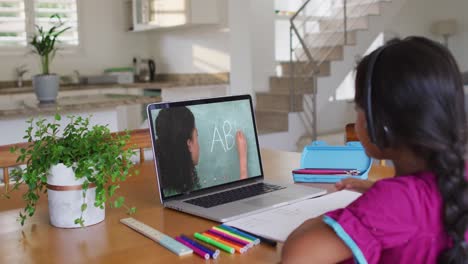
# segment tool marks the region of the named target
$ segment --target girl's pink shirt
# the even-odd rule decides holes
[[[354,259],[346,262],[367,263],[437,263],[437,258],[441,251],[451,246],[452,241],[444,230],[442,214],[443,202],[436,183],[436,176],[430,172],[423,172],[413,175],[401,176],[377,181],[374,186],[347,207],[329,212],[324,216],[324,221],[334,229],[337,234],[348,246],[353,251]],[[464,237],[468,241],[468,233]]]

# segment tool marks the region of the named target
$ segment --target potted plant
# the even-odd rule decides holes
[[[130,159],[135,153],[130,149],[124,149],[130,137],[128,133],[118,134],[111,134],[107,126],[100,125],[90,126],[88,117],[68,116],[69,122],[62,126],[60,114],[56,114],[53,122],[48,122],[44,119],[35,120],[31,119],[27,121],[28,125],[25,138],[29,143],[28,147],[21,148],[13,148],[9,151],[19,153],[18,160],[26,163],[26,168],[16,168],[11,174],[14,184],[10,191],[18,189],[21,184],[27,185],[27,190],[23,197],[26,203],[25,209],[18,215],[22,226],[28,217],[34,215],[37,203],[41,194],[47,192],[49,203],[49,211],[50,221],[53,226],[67,228],[91,225],[101,222],[105,216],[105,204],[109,203],[114,207],[126,206],[129,214],[134,213],[136,209],[125,205],[123,197],[114,198],[115,191],[119,188],[119,184],[132,174],[130,170],[133,165]]]
[[[40,103],[52,103],[56,100],[59,88],[59,77],[55,74],[50,74],[49,68],[52,61],[58,48],[56,46],[57,38],[66,31],[71,28],[69,27],[63,28],[64,24],[58,14],[55,14],[50,17],[51,22],[55,19],[59,20],[48,30],[44,30],[43,26],[36,25],[37,33],[31,38],[30,44],[33,48],[33,52],[39,54],[41,63],[42,74],[33,76],[32,82],[35,93]]]

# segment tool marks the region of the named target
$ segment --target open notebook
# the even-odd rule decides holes
[[[234,227],[262,237],[280,242],[284,242],[292,231],[305,221],[305,220],[319,216],[329,211],[345,207],[358,198],[362,194],[352,191],[345,190],[336,192],[323,196],[317,198],[309,199],[252,215],[232,221],[226,222],[226,225]]]

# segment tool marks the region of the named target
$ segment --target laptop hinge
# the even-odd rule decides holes
[[[251,179],[247,179],[241,182],[230,183],[226,185],[219,186],[213,187],[210,188],[205,190],[201,190],[191,193],[171,198],[166,199],[163,203],[163,204],[171,201],[182,200],[190,199],[195,197],[202,196],[209,194],[211,194],[228,190],[237,188],[243,186],[250,185],[258,183],[263,182],[263,177],[258,177],[260,178]]]

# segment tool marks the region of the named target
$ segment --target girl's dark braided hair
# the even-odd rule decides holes
[[[386,44],[376,61],[372,76],[372,110],[377,141],[385,142],[384,146],[389,147],[405,146],[425,160],[430,170],[436,175],[438,188],[443,200],[443,210],[442,215],[445,229],[447,233],[453,240],[453,246],[442,252],[439,256],[439,263],[468,263],[468,247],[464,237],[468,223],[468,186],[465,176],[465,152],[467,140],[465,107],[463,86],[460,72],[455,60],[446,47],[423,37],[409,37],[402,40],[393,40]],[[366,112],[365,83],[369,56],[365,56],[357,67],[355,103]]]

